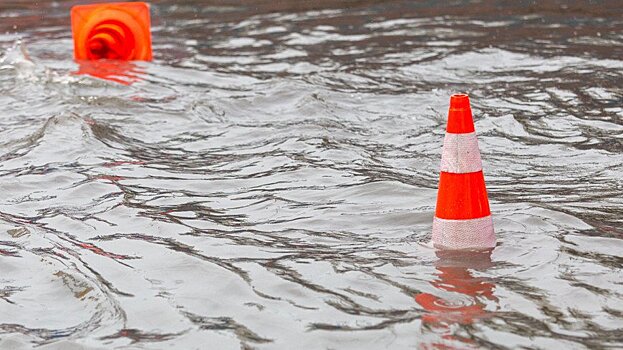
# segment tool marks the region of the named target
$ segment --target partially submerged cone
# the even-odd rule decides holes
[[[142,2],[123,2],[119,3],[98,4],[74,6],[71,11],[72,32],[74,40],[74,55],[76,60],[86,60],[109,59],[132,61],[130,60],[139,60],[148,61],[152,59],[149,6]]]
[[[432,242],[435,247],[441,249],[485,249],[494,247],[496,241],[482,167],[481,158],[474,126],[470,104],[468,95],[458,94],[451,97],[447,128],[443,146],[439,186],[435,217],[433,223]]]

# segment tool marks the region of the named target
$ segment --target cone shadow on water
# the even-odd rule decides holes
[[[435,264],[437,271],[435,280],[430,283],[440,293],[422,293],[415,296],[415,301],[428,312],[422,317],[424,333],[430,332],[441,335],[441,341],[436,341],[423,349],[453,349],[453,347],[443,343],[447,340],[448,344],[459,342],[467,345],[473,343],[473,340],[454,335],[456,327],[467,326],[492,316],[492,312],[487,310],[487,306],[493,304],[498,305],[498,299],[494,296],[495,284],[487,278],[473,276],[471,270],[485,270],[493,266],[491,259],[492,250],[478,251],[461,251],[447,250],[435,252],[439,259]],[[447,299],[443,297],[437,295],[445,295]]]

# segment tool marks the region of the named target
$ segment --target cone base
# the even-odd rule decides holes
[[[494,248],[496,243],[496,239],[494,231],[492,217],[490,215],[482,218],[463,220],[454,220],[442,219],[435,217],[433,223],[432,238],[432,242],[435,248],[440,249],[452,249],[456,250],[467,249],[485,249]]]

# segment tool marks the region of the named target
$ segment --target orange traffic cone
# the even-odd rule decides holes
[[[435,217],[433,223],[432,241],[435,247],[441,249],[480,249],[493,248],[496,241],[482,169],[481,158],[474,126],[470,104],[468,95],[458,94],[451,97],[447,128],[442,154],[441,169],[437,202]]]
[[[152,59],[149,6],[145,3],[139,2],[117,3],[74,6],[71,11],[72,32],[74,40],[74,55],[76,60],[116,59],[121,60],[143,60],[148,61]]]

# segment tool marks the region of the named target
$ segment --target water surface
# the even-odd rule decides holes
[[[623,9],[617,0],[588,5],[547,2],[536,5],[502,1],[467,6],[463,1],[444,7],[429,2],[319,1],[153,1],[154,63],[73,63],[68,9],[79,1],[11,1],[0,3],[0,214],[0,348],[5,349],[422,349],[451,348],[602,349],[623,347],[623,105]],[[471,95],[499,246],[489,253],[436,252],[429,243],[449,95],[463,91]]]

